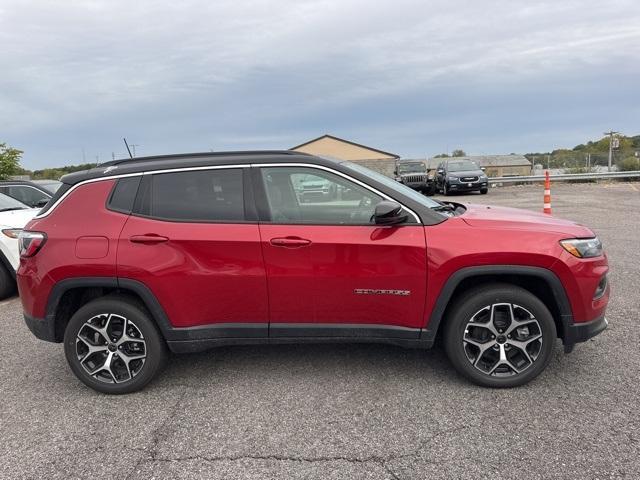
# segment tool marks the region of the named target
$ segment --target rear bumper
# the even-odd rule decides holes
[[[564,333],[564,337],[563,341],[566,353],[571,352],[576,343],[584,342],[593,337],[599,334],[607,328],[608,324],[607,318],[604,315],[591,321],[582,323],[575,323],[568,326]]]
[[[30,331],[39,339],[51,342],[57,342],[55,335],[55,325],[53,320],[36,318],[30,316],[25,313],[24,318],[26,324]]]

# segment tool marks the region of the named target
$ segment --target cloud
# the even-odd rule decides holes
[[[569,144],[584,141],[578,135],[598,135],[605,119],[617,129],[637,128],[638,95],[632,81],[640,72],[640,6],[633,0],[608,2],[584,1],[370,1],[348,0],[286,1],[282,0],[162,2],[5,0],[0,8],[0,59],[4,71],[0,78],[0,135],[25,150],[25,165],[38,166],[78,161],[82,147],[105,160],[113,151],[119,152],[122,135],[132,136],[142,153],[218,148],[288,147],[328,131],[341,136],[357,135],[356,140],[408,155],[443,150],[451,139],[468,149],[498,150],[505,145],[504,130],[508,126],[510,147],[517,151],[552,148],[544,136],[559,129]],[[525,110],[527,122],[512,120]],[[582,117],[566,115],[568,107]]]

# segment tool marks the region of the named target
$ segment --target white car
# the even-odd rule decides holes
[[[35,208],[30,208],[24,204],[6,195],[0,193],[0,300],[10,296],[15,290],[15,275],[19,262],[18,242],[17,239],[18,235],[25,225],[38,213],[39,209]]]

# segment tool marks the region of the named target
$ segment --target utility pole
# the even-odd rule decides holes
[[[604,134],[609,136],[610,142],[609,146],[608,165],[608,171],[610,172],[612,169],[613,144],[613,142],[614,135],[616,135],[620,132],[616,132],[612,130],[608,132],[604,132]]]

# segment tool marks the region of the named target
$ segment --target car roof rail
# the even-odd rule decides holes
[[[244,156],[257,156],[280,155],[303,155],[308,156],[308,153],[289,150],[253,150],[251,151],[235,151],[201,152],[174,154],[158,155],[153,156],[137,157],[113,160],[99,164],[99,167],[120,165],[130,163],[134,163],[151,161],[174,160],[178,160],[182,158],[187,159],[202,157],[221,157]]]

